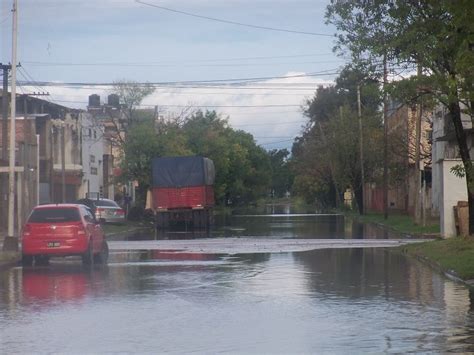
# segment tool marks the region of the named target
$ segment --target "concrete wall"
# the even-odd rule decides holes
[[[79,190],[79,197],[84,198],[89,193],[98,193],[103,185],[103,156],[104,152],[103,131],[102,127],[96,124],[91,115],[87,113],[82,113],[80,117],[81,127],[82,155],[82,170],[83,168],[82,184]]]
[[[447,159],[440,162],[442,167],[441,172],[441,196],[442,196],[440,208],[440,221],[441,235],[447,238],[456,236],[454,213],[453,207],[456,206],[458,201],[467,201],[467,190],[465,178],[460,178],[456,176],[450,171],[452,167],[462,163],[461,160],[455,159]]]

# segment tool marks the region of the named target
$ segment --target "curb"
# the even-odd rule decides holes
[[[0,271],[2,271],[14,266],[18,265],[21,259],[20,258],[20,254],[18,253],[6,253],[2,251],[0,251]],[[4,254],[11,254],[11,257],[6,257],[6,255]]]
[[[464,285],[469,288],[474,288],[474,280],[465,280],[460,277],[455,271],[451,270],[444,269],[439,263],[435,262],[424,256],[416,254],[410,254],[405,251],[402,248],[401,252],[402,254],[414,259],[428,266],[435,271],[443,275],[447,278],[453,281]]]

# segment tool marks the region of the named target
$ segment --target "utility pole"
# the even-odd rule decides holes
[[[2,69],[3,75],[3,80],[2,103],[2,160],[7,161],[8,159],[8,107],[9,109],[8,100],[8,85],[9,71],[12,67],[9,63],[8,65],[0,64],[0,69]]]
[[[61,166],[62,194],[62,203],[66,203],[66,189],[65,168],[65,122],[63,122],[61,128]]]
[[[414,215],[415,223],[419,225],[421,222],[421,175],[420,156],[421,134],[422,108],[421,98],[419,98],[418,108],[417,113],[415,120],[415,178],[415,197],[414,205],[415,211]],[[422,70],[421,66],[418,63],[417,72],[418,79],[421,79]]]
[[[365,180],[364,163],[363,140],[363,134],[362,117],[361,102],[360,83],[357,86],[357,98],[358,108],[359,130],[359,136],[360,156],[360,160],[361,182],[361,194],[362,196],[361,201],[361,205],[360,210],[361,214],[364,214],[365,208],[365,198],[364,194],[365,190]]]
[[[13,15],[12,46],[12,63],[14,64],[11,69],[12,74],[11,93],[11,113],[9,154],[9,189],[8,212],[8,235],[4,242],[3,249],[6,250],[18,250],[18,238],[15,237],[14,224],[15,191],[15,151],[16,131],[15,127],[16,115],[16,73],[17,51],[17,15],[18,11],[17,6],[17,0],[13,0],[12,17]]]
[[[8,112],[9,106],[8,102],[9,98],[8,92],[8,88],[9,70],[11,69],[11,65],[0,64],[0,68],[3,74],[3,80],[2,103],[2,125],[1,123],[2,131],[2,151],[1,160],[5,165],[8,160]],[[7,199],[6,199],[8,188],[8,177],[4,174],[0,174],[0,215],[5,216],[7,213]]]
[[[387,58],[385,53],[383,59],[383,88],[384,92],[383,97],[383,115],[384,121],[383,158],[383,203],[384,219],[388,219],[388,121],[388,96],[386,91],[387,87],[388,80],[387,78],[388,74],[387,65]]]

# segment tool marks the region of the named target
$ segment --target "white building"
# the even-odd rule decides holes
[[[82,165],[82,183],[79,192],[79,198],[83,198],[87,197],[96,198],[103,189],[103,172],[104,168],[103,163],[104,147],[103,126],[97,124],[90,113],[86,112],[81,112],[80,116],[81,128],[81,139],[82,145],[81,149]]]
[[[441,235],[446,238],[457,236],[454,212],[454,208],[459,201],[467,201],[467,190],[465,178],[458,177],[450,170],[456,166],[462,164],[460,157],[456,138],[452,121],[445,107],[440,105],[434,112],[433,123],[432,167],[432,212],[439,211]],[[468,146],[472,147],[472,125],[470,117],[463,114],[462,118],[463,126],[467,134],[468,140]],[[471,157],[474,155],[474,151],[471,147]]]

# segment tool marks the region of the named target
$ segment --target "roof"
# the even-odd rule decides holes
[[[36,206],[35,209],[41,209],[56,208],[60,207],[67,208],[77,208],[83,205],[78,204],[66,203],[60,203],[56,204],[48,204]]]

